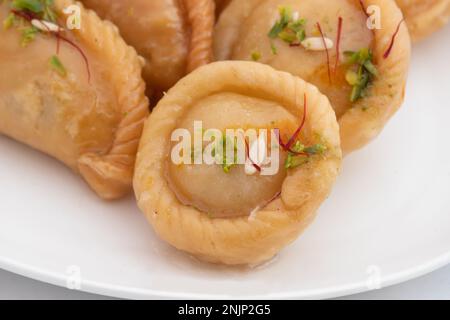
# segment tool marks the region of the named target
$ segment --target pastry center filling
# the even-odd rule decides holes
[[[168,163],[167,174],[170,185],[180,201],[214,217],[221,218],[251,215],[254,210],[262,209],[272,200],[280,194],[282,184],[287,174],[285,167],[287,155],[282,149],[274,150],[278,146],[277,137],[271,136],[272,129],[278,128],[283,137],[293,133],[298,125],[298,120],[282,106],[274,102],[232,93],[221,93],[203,99],[192,106],[179,123],[178,128],[188,131],[191,137],[199,136],[205,138],[213,129],[222,135],[216,139],[221,139],[218,145],[202,141],[200,151],[195,148],[193,140],[187,143],[192,146],[191,158],[196,164],[183,164],[175,163],[169,159]],[[270,161],[263,162],[258,156],[254,156],[251,150],[257,140],[250,140],[250,137],[240,136],[240,132],[251,132],[253,128],[259,138],[264,136],[263,130],[267,131],[265,142],[259,150],[266,149],[266,156]],[[209,154],[224,159],[223,164],[211,163],[197,160],[199,152],[201,157]],[[232,140],[227,134],[230,130],[236,133],[236,144],[231,148],[227,147]],[[238,159],[238,150],[245,150],[244,159]],[[269,172],[270,163],[277,163],[277,168]],[[227,148],[231,149],[234,156],[227,156]],[[180,141],[172,141],[174,146]],[[222,155],[219,150],[222,145],[223,151]],[[238,141],[247,141],[240,145]]]

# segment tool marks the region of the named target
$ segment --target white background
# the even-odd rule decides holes
[[[450,265],[433,273],[411,281],[398,285],[374,291],[347,297],[343,299],[450,299]],[[50,285],[26,278],[4,271],[0,270],[0,299],[109,299],[109,298],[76,291],[69,290]]]

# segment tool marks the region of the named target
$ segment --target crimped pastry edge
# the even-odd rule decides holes
[[[78,160],[78,170],[89,185],[100,197],[110,200],[120,198],[131,191],[135,158],[144,123],[149,113],[148,100],[145,95],[145,84],[141,76],[142,65],[139,57],[134,49],[126,44],[119,34],[117,28],[110,22],[101,20],[94,11],[85,8],[81,3],[70,0],[55,0],[55,8],[59,12],[71,5],[76,4],[81,8],[81,20],[82,26],[80,30],[71,30],[78,40],[100,54],[115,72],[116,77],[112,80],[115,84],[116,92],[120,106],[121,118],[109,151],[105,154],[96,154],[92,153],[82,154]]]
[[[280,250],[294,240],[314,219],[318,207],[327,197],[340,170],[341,154],[337,121],[327,98],[320,93],[317,88],[288,73],[277,71],[268,66],[251,62],[235,62],[217,62],[201,68],[181,80],[160,102],[146,123],[138,154],[134,183],[135,192],[138,204],[150,223],[161,237],[175,247],[208,262],[232,265],[258,264],[271,259]],[[230,90],[240,86],[252,92],[266,92],[268,96],[281,97],[281,104],[290,106],[299,113],[301,108],[293,96],[307,94],[310,107],[308,125],[324,120],[319,130],[323,130],[324,137],[329,143],[329,148],[333,150],[332,156],[321,161],[317,161],[326,174],[320,182],[321,192],[314,200],[308,199],[302,202],[285,197],[284,188],[288,188],[299,180],[296,176],[301,171],[297,171],[284,181],[281,197],[287,211],[280,211],[261,210],[252,222],[246,217],[223,219],[211,219],[204,213],[180,203],[168,184],[164,172],[164,164],[168,155],[165,145],[169,144],[170,132],[176,127],[178,119],[190,105],[200,98],[222,90]],[[192,86],[199,87],[199,83],[208,84],[207,91],[199,94],[188,90]],[[216,83],[226,75],[234,80],[224,85]],[[231,226],[236,230],[228,234],[224,231]]]

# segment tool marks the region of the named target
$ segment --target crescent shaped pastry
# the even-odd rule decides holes
[[[254,62],[236,62],[229,61],[213,63],[200,68],[183,79],[160,101],[146,123],[138,154],[134,185],[139,206],[160,237],[177,248],[208,262],[232,265],[258,264],[270,259],[284,247],[296,239],[299,235],[312,221],[318,208],[327,197],[340,170],[342,157],[339,138],[339,130],[335,115],[327,98],[313,86],[294,76]],[[192,154],[195,164],[174,162],[173,134],[182,128],[195,138],[196,134],[207,136],[211,130],[244,129],[278,130],[279,144],[276,138],[267,141],[260,150],[284,146],[278,156],[272,156],[271,163],[282,160],[271,174],[265,174],[265,167],[258,174],[256,166],[257,160],[251,156],[231,166],[225,161],[221,164],[198,161],[198,149],[186,154],[189,160]],[[203,129],[195,128],[195,122],[203,123]],[[253,149],[254,143],[248,143],[247,148]]]
[[[426,37],[439,29],[448,23],[450,18],[450,0],[396,0],[397,4],[403,12],[413,41],[418,41]]]
[[[53,2],[43,1],[34,2],[20,1],[16,7],[11,1],[3,1],[0,5],[0,19],[5,27],[0,29],[1,48],[0,61],[0,132],[56,158],[80,174],[100,197],[107,199],[115,199],[131,191],[132,177],[136,153],[144,122],[148,114],[148,102],[145,96],[145,84],[141,76],[142,64],[134,49],[126,45],[113,25],[103,21],[92,11],[84,9],[81,4],[68,0],[57,0]],[[65,20],[72,23],[80,22],[80,29],[69,30]],[[64,14],[62,10],[70,10],[69,15]]]
[[[399,108],[403,102],[410,59],[411,46],[407,28],[401,12],[392,0],[261,0],[250,0],[246,1],[232,1],[222,14],[217,25],[214,47],[217,60],[253,60],[296,75],[317,86],[321,92],[328,96],[340,123],[342,150],[347,154],[366,145],[380,133],[390,118]],[[368,15],[374,11],[375,15],[368,19]]]
[[[138,52],[145,60],[144,77],[150,89],[157,91],[163,91],[167,90],[186,74],[198,67],[211,61],[212,57],[212,35],[215,21],[213,0],[130,0],[126,1],[108,0],[83,0],[86,6],[95,10],[101,17],[113,21],[119,28],[121,34],[128,43],[136,48]]]

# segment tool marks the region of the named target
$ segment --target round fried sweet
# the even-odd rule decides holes
[[[230,61],[213,63],[198,69],[183,79],[160,101],[147,121],[139,149],[134,182],[135,191],[139,206],[161,238],[178,248],[206,261],[233,265],[261,263],[271,258],[284,247],[296,239],[299,235],[312,221],[318,208],[328,195],[340,170],[342,157],[339,138],[339,130],[335,115],[327,98],[313,86],[296,77],[259,63]],[[180,164],[173,161],[173,133],[180,129],[187,130],[192,137],[197,132],[192,122],[202,122],[204,130],[248,129],[269,130],[278,129],[280,140],[286,142],[298,132],[299,123],[304,122],[297,140],[307,146],[320,146],[323,152],[303,157],[297,166],[288,166],[287,157],[292,156],[291,149],[281,149],[279,167],[269,175],[247,173],[245,164],[238,163],[227,170],[217,163]],[[278,145],[278,139],[267,144],[267,148]]]
[[[214,49],[217,60],[254,60],[296,75],[317,86],[321,92],[327,95],[337,115],[340,124],[342,149],[344,153],[349,153],[366,145],[380,133],[390,118],[399,108],[403,101],[410,59],[410,38],[400,10],[392,0],[301,0],[250,0],[246,1],[232,1],[221,15],[217,25]],[[378,23],[368,24],[368,13],[375,7],[380,11]]]

